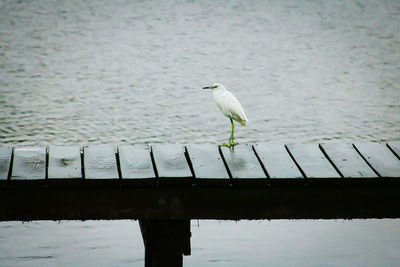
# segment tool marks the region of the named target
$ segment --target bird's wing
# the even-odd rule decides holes
[[[226,116],[230,117],[245,126],[248,121],[248,120],[242,107],[240,103],[234,95],[228,91],[225,91],[221,96],[221,97],[220,101],[216,102],[216,103],[221,110]]]

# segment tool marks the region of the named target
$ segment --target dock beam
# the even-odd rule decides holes
[[[140,219],[139,222],[145,247],[145,267],[162,267],[166,266],[175,267],[183,267],[183,255],[190,255],[191,253],[190,239],[191,235],[190,228],[190,220],[150,220]]]

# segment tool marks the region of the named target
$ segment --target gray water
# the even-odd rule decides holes
[[[395,0],[339,1],[98,1],[10,1],[0,1],[0,144],[7,145],[88,144],[97,143],[127,144],[142,143],[223,143],[229,138],[230,124],[212,102],[210,92],[200,89],[217,81],[224,83],[240,100],[250,121],[248,127],[237,127],[238,142],[261,142],[280,143],[370,141],[400,140],[400,2]],[[400,263],[400,220],[278,221],[192,221],[192,256],[185,257],[185,266],[345,266],[393,266]],[[0,266],[143,266],[143,247],[137,221],[44,222],[0,222]]]

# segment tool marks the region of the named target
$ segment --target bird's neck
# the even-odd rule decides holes
[[[223,94],[223,93],[227,90],[223,89],[217,88],[219,89],[213,90],[213,95],[215,96]]]

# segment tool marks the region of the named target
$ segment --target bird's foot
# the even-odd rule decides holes
[[[234,147],[235,146],[239,144],[235,142],[234,139],[233,134],[229,140],[229,143],[230,147]]]
[[[231,147],[233,147],[239,144],[240,143],[234,142],[233,141],[229,143]]]
[[[234,147],[235,146],[239,144],[240,143],[234,142],[231,142],[227,143],[223,143],[221,146],[227,147],[233,149]]]

